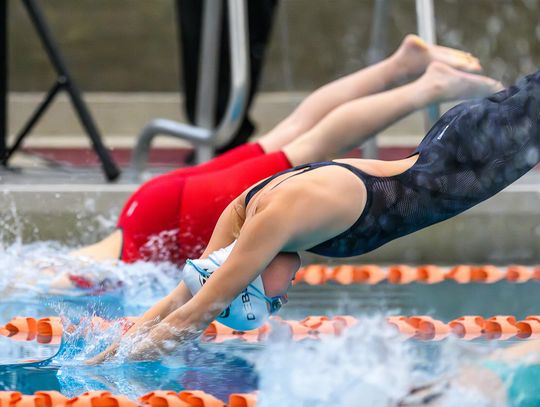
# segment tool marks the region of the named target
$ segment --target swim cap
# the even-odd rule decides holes
[[[276,312],[280,309],[284,302],[282,297],[268,298],[265,294],[264,287],[260,274],[255,280],[246,287],[216,319],[221,323],[235,330],[244,331],[255,329],[263,325],[272,313]],[[222,265],[232,250],[236,241],[227,247],[214,252],[209,255],[207,259],[187,260],[183,270],[183,281],[194,296],[200,290],[212,273]]]

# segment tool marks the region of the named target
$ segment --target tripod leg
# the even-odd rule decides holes
[[[119,176],[120,172],[102,141],[99,132],[85,103],[75,83],[71,77],[66,65],[47,26],[44,16],[35,0],[22,0],[37,31],[50,60],[54,67],[59,77],[65,79],[65,88],[69,95],[81,123],[85,129],[92,142],[93,148],[100,159],[105,173],[108,180],[114,180]]]
[[[56,95],[65,85],[62,81],[57,81],[53,87],[49,91],[44,99],[30,117],[17,136],[13,145],[8,149],[6,149],[4,154],[0,157],[2,165],[7,166],[9,160],[13,153],[21,146],[24,139],[29,133],[35,125],[39,119],[46,111]]]
[[[120,174],[119,170],[102,141],[100,135],[91,115],[76,86],[73,82],[68,82],[66,88],[81,123],[85,129],[92,142],[94,150],[101,160],[103,168],[108,180],[116,180]]]
[[[6,140],[8,135],[7,114],[7,95],[8,91],[7,87],[8,81],[8,30],[7,26],[8,2],[9,1],[5,0],[0,2],[0,157],[3,157],[6,152]]]

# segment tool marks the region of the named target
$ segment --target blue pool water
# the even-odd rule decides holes
[[[452,375],[465,365],[478,363],[498,344],[449,340],[438,343],[405,342],[384,324],[383,314],[414,314],[427,313],[440,318],[497,309],[497,305],[487,307],[485,299],[498,292],[511,293],[510,313],[520,314],[531,313],[535,305],[526,301],[536,287],[523,285],[497,286],[475,298],[474,293],[488,288],[461,287],[441,284],[419,293],[420,286],[397,287],[389,285],[315,288],[293,287],[290,304],[284,309],[283,316],[296,318],[323,313],[330,315],[352,314],[361,318],[363,322],[341,337],[299,342],[291,341],[276,328],[271,340],[259,345],[235,341],[222,343],[192,343],[157,361],[134,362],[119,358],[99,366],[86,366],[84,361],[104,348],[120,334],[114,327],[104,332],[80,329],[64,337],[63,346],[18,342],[0,336],[0,389],[32,393],[38,390],[58,390],[70,397],[89,390],[105,390],[135,398],[154,389],[200,389],[224,400],[233,392],[260,391],[261,406],[289,405],[312,406],[390,406],[421,383]],[[138,315],[178,282],[180,275],[172,266],[143,264],[125,265],[83,264],[66,256],[67,248],[52,243],[4,247],[0,262],[0,295],[0,317],[3,323],[18,315],[41,317],[60,314],[68,321],[78,322],[82,317],[96,315],[111,319],[128,315]],[[50,287],[63,274],[75,270],[96,277],[107,275],[116,289],[99,294]],[[479,394],[460,387],[447,396],[446,406],[471,406],[494,405]],[[46,362],[28,364],[29,359]]]

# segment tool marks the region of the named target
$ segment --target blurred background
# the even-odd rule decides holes
[[[181,54],[179,50],[174,0],[47,0],[40,2],[51,29],[65,58],[89,105],[107,146],[116,150],[117,158],[122,150],[132,148],[137,135],[146,122],[155,117],[163,117],[184,122]],[[306,93],[331,80],[367,65],[374,0],[281,0],[275,10],[274,19],[261,75],[258,93],[251,111],[257,134],[266,131],[293,109]],[[509,83],[521,75],[536,70],[540,63],[540,0],[434,0],[437,41],[442,44],[467,50],[480,57],[488,74]],[[11,1],[9,9],[9,129],[11,134],[21,127],[54,79],[53,71],[24,9],[20,1]],[[24,145],[44,154],[60,148],[86,148],[88,142],[66,98],[61,96],[28,138]],[[405,34],[416,31],[415,0],[389,1],[390,14],[385,31],[387,35],[386,55],[396,48]],[[420,115],[416,115],[390,129],[380,138],[382,145],[416,145],[425,129]],[[155,145],[165,147],[186,146],[177,140],[159,138]],[[84,154],[84,161],[95,162],[94,154]],[[125,151],[121,159],[125,163],[129,154]],[[385,139],[385,134],[393,135],[391,140]],[[65,158],[57,150],[56,157]]]
[[[174,4],[173,0],[44,0],[41,4],[59,44],[81,87],[88,92],[178,92],[179,88],[179,66]],[[329,81],[366,65],[374,0],[281,0],[277,8],[261,85],[263,92],[309,91]],[[537,68],[540,63],[540,0],[434,0],[438,42],[445,45],[465,49],[481,58],[488,74],[508,81]],[[10,6],[9,28],[10,32],[10,89],[15,92],[32,92],[45,90],[51,79],[52,71],[21,3],[14,1]],[[391,12],[388,26],[389,52],[397,47],[404,34],[416,31],[415,0],[390,0]]]

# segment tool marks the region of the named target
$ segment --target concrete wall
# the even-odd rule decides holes
[[[540,199],[539,174],[532,173],[493,198],[452,219],[390,243],[357,259],[343,259],[343,262],[378,263],[436,263],[441,264],[472,263],[537,263],[540,256],[540,207],[538,203]],[[25,185],[5,184],[0,186],[0,206],[5,209],[0,217],[0,241],[5,243],[21,236],[25,241],[46,240],[59,240],[73,244],[92,242],[106,235],[114,226],[119,209],[137,185]],[[329,259],[306,255],[305,262],[328,262]],[[340,262],[333,258],[332,263]]]
[[[147,122],[156,117],[160,117],[185,122],[186,118],[182,111],[183,100],[179,94],[158,92],[135,93],[131,92],[91,92],[85,94],[85,98],[109,147],[133,147],[136,137]],[[82,130],[77,118],[73,113],[71,103],[63,94],[57,100],[33,131],[32,136],[25,141],[25,147],[79,147],[89,145],[89,141]],[[251,116],[257,124],[257,134],[264,134],[290,113],[307,94],[303,92],[265,92],[258,95],[251,110]],[[388,145],[395,146],[415,146],[425,134],[423,112],[418,112],[379,133],[380,146]],[[33,92],[12,92],[9,99],[9,131],[12,137],[23,125],[42,98],[41,94]],[[158,137],[153,145],[165,147],[176,146],[186,146],[186,142],[166,137]],[[443,109],[449,108],[446,104]]]

